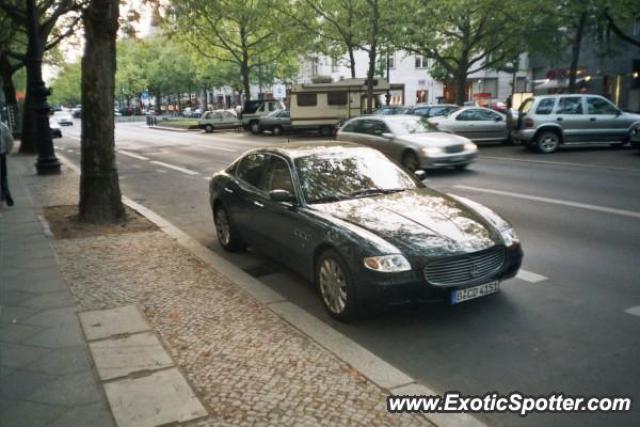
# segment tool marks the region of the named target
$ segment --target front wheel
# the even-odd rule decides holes
[[[560,137],[556,132],[546,131],[543,132],[537,137],[536,146],[539,152],[547,154],[553,152],[557,150],[560,144]]]
[[[208,124],[204,127],[206,133],[212,133],[214,131],[214,127],[212,125]]]
[[[316,262],[315,271],[315,280],[317,285],[325,308],[330,315],[336,319],[342,321],[348,321],[355,320],[359,314],[358,304],[353,284],[346,264],[338,254],[332,250],[328,250],[321,255]]]
[[[260,125],[258,121],[252,121],[249,126],[249,129],[252,134],[259,134],[261,130]]]
[[[272,135],[274,136],[278,136],[282,135],[283,131],[282,127],[277,125],[273,127],[272,131]]]
[[[244,249],[245,245],[231,224],[228,213],[224,207],[220,206],[214,210],[214,221],[218,240],[224,250],[231,252],[236,252]]]
[[[408,152],[403,155],[402,162],[402,164],[406,170],[407,170],[412,173],[414,173],[419,167],[419,161],[415,153],[411,152]]]

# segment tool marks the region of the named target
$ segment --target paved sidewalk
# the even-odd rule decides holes
[[[0,425],[13,427],[66,426],[89,426],[98,427],[114,425],[103,390],[98,381],[79,322],[73,297],[64,283],[50,239],[46,236],[33,201],[23,180],[23,175],[29,175],[28,166],[34,159],[12,157],[9,161],[9,179],[16,206],[0,210]]]

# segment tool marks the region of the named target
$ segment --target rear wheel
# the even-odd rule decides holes
[[[556,132],[550,131],[542,131],[538,136],[536,140],[536,147],[539,152],[547,154],[553,152],[557,150],[560,144],[560,136]]]
[[[214,221],[216,230],[216,234],[220,244],[226,250],[232,252],[243,250],[245,245],[231,224],[228,213],[223,206],[218,206],[214,212]]]
[[[340,256],[334,250],[326,250],[318,259],[316,263],[315,272],[316,283],[318,287],[325,308],[331,316],[341,321],[348,321],[356,319],[359,314],[358,304],[353,284],[349,272],[348,268]]]
[[[259,134],[261,130],[260,125],[258,121],[252,121],[249,125],[249,129],[252,134]]]
[[[327,126],[323,126],[321,127],[320,128],[320,135],[324,137],[329,137],[332,135],[332,131],[331,127]]]
[[[282,135],[283,131],[282,127],[278,125],[277,125],[272,128],[272,133],[274,136],[278,136]]]
[[[205,129],[206,134],[207,133],[212,133],[214,131],[214,127],[210,124],[207,124],[204,129]]]
[[[402,164],[409,172],[414,173],[419,167],[419,161],[415,153],[408,151],[403,156],[402,160]]]

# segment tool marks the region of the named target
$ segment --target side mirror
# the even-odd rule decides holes
[[[389,132],[385,132],[381,134],[381,136],[387,139],[393,139],[393,134]]]
[[[276,189],[269,192],[269,196],[271,201],[282,203],[292,203],[296,201],[296,197],[289,192],[290,191],[280,189]]]
[[[616,110],[616,111],[615,115],[618,116],[622,115],[622,111],[620,110]]]
[[[494,118],[495,123],[496,122],[498,122],[502,121],[502,117],[500,116],[498,116]]]
[[[426,177],[426,172],[423,170],[415,170],[414,173],[415,177],[419,179],[421,181],[425,179]]]

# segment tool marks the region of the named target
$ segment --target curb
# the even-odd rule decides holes
[[[352,367],[370,381],[391,395],[426,396],[441,394],[419,383],[413,378],[307,312],[230,262],[210,250],[155,212],[123,195],[123,203],[149,220],[193,255],[212,268],[225,276],[231,281],[267,307],[290,325]],[[485,423],[466,413],[430,413],[421,415],[428,421],[440,427],[488,427]],[[80,169],[63,155],[58,155],[60,161],[76,173],[80,174]]]
[[[170,131],[179,132],[200,132],[203,130],[199,129],[190,129],[174,128],[166,126],[149,125],[145,125],[150,129],[153,129]]]

